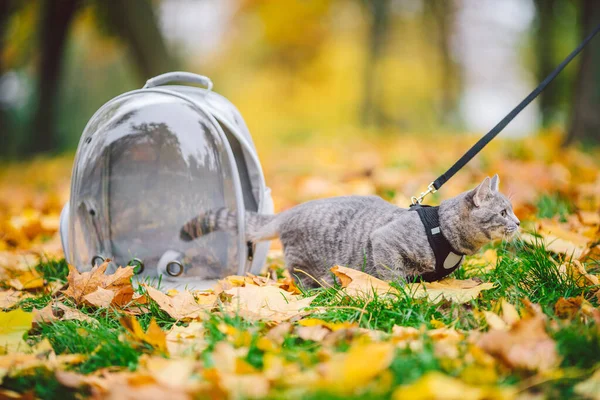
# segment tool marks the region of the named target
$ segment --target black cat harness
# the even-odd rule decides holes
[[[434,207],[417,204],[410,207],[410,210],[417,212],[424,226],[429,243],[435,255],[436,260],[435,271],[422,274],[416,277],[428,282],[440,280],[447,276],[458,268],[461,264],[465,255],[457,251],[452,247],[441,231],[438,213],[440,207]]]

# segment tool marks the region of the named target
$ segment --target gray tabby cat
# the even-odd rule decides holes
[[[348,196],[309,201],[275,215],[264,215],[248,212],[246,222],[247,240],[256,242],[280,238],[284,248],[285,262],[292,273],[297,268],[319,280],[332,281],[330,268],[336,264],[359,269],[385,280],[400,278],[408,279],[435,270],[435,256],[429,243],[424,227],[417,212],[395,206],[376,196]],[[496,174],[492,179],[486,177],[481,184],[474,189],[442,202],[439,207],[440,230],[454,250],[467,255],[474,254],[485,244],[497,239],[509,238],[518,231],[520,222],[513,212],[510,201],[498,191],[499,178]],[[208,212],[188,222],[181,230],[181,240],[189,241],[213,231],[234,229],[238,226],[235,213],[224,208],[213,212]],[[306,286],[316,286],[313,279],[295,272]]]

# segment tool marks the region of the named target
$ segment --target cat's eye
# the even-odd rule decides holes
[[[500,213],[502,217],[506,217],[507,216],[507,212],[505,208],[504,211],[503,209]]]

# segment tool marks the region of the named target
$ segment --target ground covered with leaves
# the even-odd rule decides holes
[[[383,398],[404,399],[583,398],[600,399],[600,318],[599,299],[600,183],[596,150],[558,149],[558,137],[548,134],[519,141],[497,141],[430,200],[434,203],[472,187],[486,174],[500,173],[502,191],[511,196],[517,215],[525,222],[521,236],[510,243],[494,243],[468,259],[464,266],[444,281],[432,283],[385,282],[343,266],[332,266],[337,285],[308,290],[297,286],[282,262],[279,246],[275,244],[263,275],[227,276],[210,291],[162,291],[147,284],[132,283],[133,267],[124,266],[111,275],[105,274],[105,265],[81,273],[64,262],[57,233],[59,212],[68,195],[71,157],[64,157],[3,166],[0,175],[0,361],[1,397],[80,398],[84,397],[133,398]],[[264,149],[263,163],[279,210],[312,198],[346,194],[377,194],[401,206],[407,206],[409,196],[418,192],[467,148],[473,137],[460,137],[434,154],[426,151],[432,138],[411,136],[401,138],[379,137],[368,140],[347,138],[343,155],[326,139],[297,146],[294,157],[281,157],[282,149]]]

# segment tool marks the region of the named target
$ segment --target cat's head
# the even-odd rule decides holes
[[[498,191],[499,182],[499,178],[497,174],[492,178],[486,177],[481,184],[474,189],[466,193],[465,200],[467,202],[468,218],[465,224],[473,227],[473,233],[478,235],[484,236],[479,238],[483,241],[490,241],[498,239],[510,238],[518,232],[520,224],[519,220],[515,215],[513,211],[512,205],[507,197]]]

